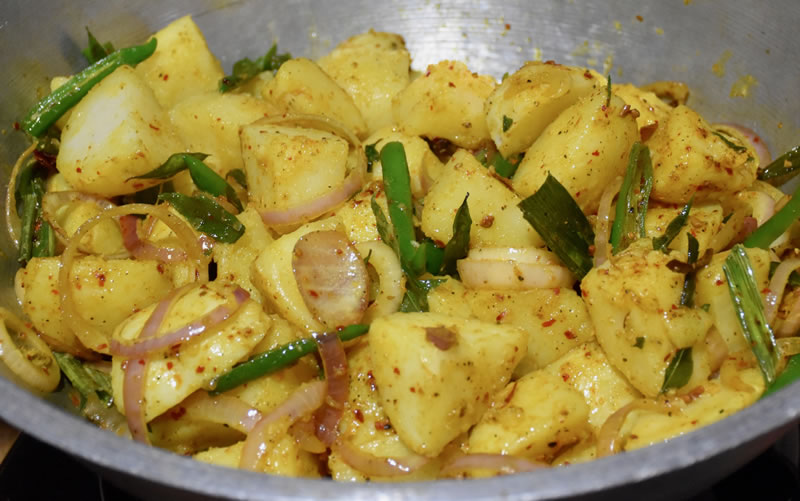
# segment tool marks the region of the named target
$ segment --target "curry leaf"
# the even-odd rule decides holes
[[[692,347],[684,348],[678,350],[670,362],[666,370],[663,384],[660,393],[664,393],[670,389],[675,388],[679,388],[687,384],[691,377],[693,372]]]

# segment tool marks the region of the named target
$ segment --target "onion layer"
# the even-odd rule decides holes
[[[372,266],[378,277],[379,291],[377,297],[367,308],[361,322],[370,323],[375,319],[398,311],[405,293],[405,276],[402,270],[399,259],[390,247],[381,242],[363,242],[355,245],[361,256],[370,256],[368,266]]]
[[[37,333],[7,309],[0,307],[0,360],[24,383],[38,391],[47,392],[53,391],[58,387],[61,373],[59,367],[46,343],[38,337]]]
[[[669,412],[670,408],[667,402],[644,398],[635,400],[619,409],[607,418],[598,433],[596,449],[598,458],[616,454],[621,450],[621,441],[620,432],[629,414],[634,411],[640,410],[661,413],[663,414]]]
[[[765,307],[765,315],[767,322],[771,324],[774,320],[781,302],[784,291],[791,273],[800,267],[800,258],[791,258],[780,263],[776,269],[768,285],[768,291],[764,299]]]
[[[317,427],[316,434],[323,444],[330,446],[336,439],[338,435],[338,425],[344,409],[349,393],[349,379],[347,369],[347,360],[343,345],[335,332],[329,332],[316,337],[319,353],[323,363],[327,386],[327,397],[324,405],[315,415],[315,422]]]
[[[558,259],[550,252],[543,249],[529,248],[482,248],[471,250],[467,258],[458,261],[457,267],[463,283],[469,288],[482,289],[524,289],[569,287],[574,283],[575,279],[568,269],[558,263]]]
[[[769,150],[761,137],[750,128],[738,124],[730,123],[724,123],[722,124],[715,124],[716,128],[733,129],[739,132],[747,141],[755,151],[758,157],[760,167],[766,167],[772,160]]]
[[[442,468],[441,473],[445,475],[450,474],[469,469],[486,469],[495,470],[499,472],[509,474],[532,471],[543,468],[547,468],[548,464],[533,461],[526,459],[508,455],[496,454],[468,454],[456,458],[448,463]]]
[[[338,440],[332,445],[332,450],[339,455],[345,463],[362,473],[370,477],[391,477],[407,475],[418,470],[427,464],[431,459],[415,454],[410,454],[401,458],[385,457],[379,457],[363,451],[350,443],[342,440]]]
[[[128,359],[122,362],[121,367],[124,374],[123,385],[123,406],[129,430],[133,439],[143,443],[150,444],[144,410],[144,387],[145,385],[144,376],[146,372],[147,360],[139,358],[137,359]]]
[[[11,240],[17,248],[19,245],[20,218],[16,211],[16,200],[15,195],[16,181],[20,170],[24,162],[34,151],[36,147],[36,142],[27,148],[18,158],[10,172],[5,201],[6,223],[8,232]]]
[[[247,436],[243,448],[239,466],[244,469],[258,471],[261,459],[267,451],[268,444],[276,439],[288,430],[289,426],[299,419],[310,414],[323,404],[326,392],[326,383],[322,381],[315,381],[298,389],[283,403],[261,419]]]
[[[293,271],[302,297],[311,312],[329,329],[355,324],[360,322],[367,307],[367,297],[369,290],[369,277],[365,263],[358,251],[351,245],[343,233],[336,231],[315,231],[303,235],[295,245],[292,258]]]
[[[226,395],[219,395],[212,397],[204,390],[199,390],[185,399],[180,405],[192,419],[222,424],[245,433],[251,432],[263,416],[260,411],[248,405],[238,398]]]
[[[186,259],[186,253],[179,249],[174,249],[163,247],[158,247],[148,242],[141,240],[138,233],[138,219],[134,214],[129,214],[121,217],[119,221],[125,247],[131,255],[137,259],[148,259],[157,260],[163,262],[174,262],[181,261]]]

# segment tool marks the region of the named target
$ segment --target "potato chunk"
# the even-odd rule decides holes
[[[713,240],[722,226],[723,216],[723,207],[718,204],[712,204],[692,205],[686,224],[681,230],[677,237],[670,243],[669,248],[677,250],[685,257],[688,249],[688,239],[685,233],[690,233],[698,240],[700,257],[704,254],[706,250],[710,248]],[[680,212],[683,208],[661,207],[652,204],[647,210],[645,222],[647,237],[654,238],[663,236],[669,224]]]
[[[278,114],[277,108],[263,100],[244,94],[224,94],[214,91],[209,93],[192,96],[180,102],[170,110],[170,117],[189,151],[200,152],[210,155],[204,162],[224,177],[231,169],[244,169],[239,132],[241,126],[246,125],[266,116]]]
[[[596,213],[602,192],[616,177],[624,174],[630,149],[639,136],[635,118],[632,113],[621,113],[625,103],[618,97],[612,96],[608,107],[606,92],[600,92],[582,99],[562,112],[541,134],[527,151],[513,179],[513,187],[523,198],[533,194],[545,181],[550,172],[576,200],[586,214]]]
[[[315,63],[307,59],[299,58],[290,60],[281,65],[275,76],[262,90],[262,97],[275,104],[285,112],[319,115],[325,116],[340,122],[361,138],[367,136],[367,126],[352,97]]]
[[[57,159],[57,168],[71,186],[80,191],[106,197],[131,193],[161,182],[160,180],[130,179],[158,167],[172,154],[183,150],[183,145],[178,138],[168,117],[156,100],[152,91],[131,67],[122,66],[100,82],[74,107],[62,133],[60,150]]]
[[[668,203],[685,204],[694,194],[696,202],[720,200],[748,187],[755,181],[758,164],[757,156],[749,144],[741,145],[744,150],[738,151],[725,142],[737,143],[736,139],[730,136],[719,137],[708,123],[694,111],[681,104],[673,110],[665,124],[660,125],[647,143],[652,153],[654,176],[651,198]]]
[[[255,123],[242,128],[241,137],[244,162],[249,186],[250,204],[258,209],[277,210],[293,208],[309,202],[340,186],[346,175],[348,152],[348,143],[334,134],[317,130]]]
[[[437,456],[447,444],[476,423],[489,405],[492,395],[509,381],[512,371],[527,350],[525,333],[516,328],[432,313],[396,313],[376,319],[371,325],[369,340],[374,367],[373,372],[381,399],[381,403],[393,426],[404,443],[416,453],[431,457]]]
[[[400,35],[371,31],[351,37],[318,61],[321,68],[329,75],[350,95],[365,121],[369,134],[392,123],[392,98],[409,84],[410,56]]]
[[[219,62],[209,49],[202,33],[190,16],[184,16],[155,33],[158,43],[155,53],[149,58],[137,65],[136,71],[154,91],[156,98],[163,108],[168,109],[188,97],[216,90],[224,74]]]
[[[566,383],[558,376],[542,371],[535,371],[510,384],[494,398],[492,405],[470,433],[469,444],[470,453],[504,454],[525,457],[536,460],[551,461],[559,450],[578,441],[592,433],[588,423],[589,409],[581,394]]]
[[[146,421],[151,420],[175,405],[247,356],[269,330],[271,319],[262,310],[259,304],[251,300],[243,304],[230,318],[209,331],[181,344],[178,349],[166,348],[150,356],[143,378],[145,382],[143,407]],[[220,282],[212,282],[195,286],[173,304],[161,325],[160,332],[167,333],[182,328],[218,307],[227,304],[236,285]],[[131,343],[138,337],[147,320],[154,311],[156,303],[133,314],[118,326],[113,337],[123,343]],[[124,412],[124,372],[122,366],[126,359],[115,355],[112,359],[112,384],[115,402],[119,411]]]
[[[431,238],[445,243],[449,241],[453,234],[453,220],[465,197],[469,194],[467,202],[472,220],[470,232],[470,247],[540,247],[544,245],[540,236],[524,218],[521,211],[517,205],[520,201],[519,197],[503,183],[494,177],[467,150],[459,150],[451,158],[444,168],[442,174],[426,196],[422,216],[421,227],[424,233]]]
[[[711,316],[700,308],[678,307],[685,275],[670,270],[666,265],[672,258],[679,258],[676,251],[672,256],[653,250],[650,239],[641,239],[599,267],[593,268],[581,282],[583,296],[596,331],[597,339],[613,365],[626,376],[632,385],[646,396],[658,396],[663,384],[666,368],[679,349],[701,344],[711,326]],[[709,372],[705,357],[693,357],[694,364],[693,375],[695,379],[707,377]]]
[[[481,76],[471,72],[464,63],[456,61],[442,61],[437,64],[428,66],[426,73],[412,82],[393,98],[393,117],[402,132],[409,135],[420,135],[429,138],[444,138],[463,148],[477,148],[482,143],[491,140],[484,115],[484,103],[495,87],[495,80],[488,76]]]
[[[303,449],[294,437],[288,434],[284,434],[270,444],[260,463],[261,472],[292,477],[300,477],[315,478],[320,476],[317,457]],[[231,468],[239,468],[244,442],[238,442],[228,447],[213,447],[192,456],[197,460],[208,463]]]
[[[537,62],[528,62],[518,70],[503,80],[486,100],[486,119],[492,138],[501,154],[506,157],[527,150],[541,133],[561,112],[581,98],[607,85],[586,69],[556,64]]]
[[[81,343],[89,349],[105,354],[109,353],[110,338],[116,326],[134,312],[161,299],[172,290],[173,285],[163,266],[155,261],[124,259],[107,260],[96,255],[75,259],[70,282],[77,313],[94,328],[93,332],[76,331]],[[19,270],[16,277],[17,287],[24,312],[30,319],[36,329],[47,335],[73,346],[74,337],[63,319],[59,286],[60,259],[56,257],[31,259],[26,268]]]

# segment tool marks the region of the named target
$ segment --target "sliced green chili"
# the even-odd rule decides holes
[[[625,177],[621,186],[616,208],[615,217],[611,232],[612,253],[616,254],[630,245],[633,241],[646,236],[645,225],[645,218],[653,182],[653,175],[652,164],[648,147],[636,142],[631,149]]]
[[[119,50],[91,65],[71,78],[61,86],[37,103],[22,121],[22,128],[34,137],[40,136],[65,113],[81,100],[89,91],[95,85],[121,65],[135,65],[151,56],[157,47],[157,40],[153,38],[144,44]]]
[[[264,353],[254,356],[211,381],[211,394],[216,395],[227,391],[247,382],[282,369],[292,364],[301,358],[317,350],[317,344],[314,337],[301,339],[282,345]],[[365,334],[370,330],[368,325],[355,324],[348,326],[337,332],[339,339],[344,342],[354,339]]]
[[[761,397],[761,398],[774,393],[800,379],[800,355],[795,355],[791,357],[783,371],[776,378],[773,383],[767,387]]]
[[[800,145],[791,149],[778,157],[765,167],[758,172],[758,179],[776,184],[782,184],[800,173]]]
[[[105,373],[90,366],[71,355],[65,353],[53,352],[54,357],[62,372],[70,383],[77,391],[80,397],[80,403],[79,410],[82,411],[89,396],[94,393],[108,408],[113,404],[113,394],[110,374]]]
[[[798,187],[793,194],[791,200],[782,208],[772,216],[747,237],[743,244],[746,248],[756,248],[769,249],[770,245],[792,225],[800,216],[800,187]]]
[[[455,216],[453,224],[453,235],[450,240],[445,246],[443,260],[441,267],[441,272],[448,275],[457,276],[457,270],[456,266],[457,260],[465,258],[469,252],[470,233],[472,222],[467,202],[469,195],[468,193],[464,199]]]

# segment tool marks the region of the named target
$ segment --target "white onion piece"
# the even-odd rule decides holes
[[[770,280],[767,293],[764,298],[765,310],[765,316],[768,323],[772,324],[777,314],[785,288],[791,273],[800,267],[800,258],[792,258],[784,261],[779,264]]]
[[[364,242],[356,244],[356,248],[362,257],[369,256],[369,265],[377,272],[379,289],[377,296],[367,309],[361,323],[370,323],[375,319],[398,311],[405,293],[405,277],[398,257],[386,243],[378,241],[372,242]]]
[[[546,288],[571,287],[575,279],[568,269],[558,263],[557,257],[547,250],[532,248],[483,248],[471,250],[466,258],[457,262],[458,271],[465,286],[469,288],[480,289],[523,289]]]
[[[316,435],[325,446],[330,446],[338,436],[338,425],[349,395],[349,378],[347,370],[347,359],[342,342],[334,332],[329,332],[315,337],[318,347],[318,351],[323,364],[327,386],[325,404],[315,413]]]
[[[27,326],[22,320],[5,308],[0,307],[0,360],[24,383],[36,390],[44,392],[52,392],[58,387],[61,373],[58,365],[50,349],[34,330]],[[9,401],[6,405],[13,405]],[[9,331],[13,331],[13,336]]]
[[[748,204],[752,209],[752,216],[756,218],[758,226],[760,226],[775,213],[776,200],[767,193],[762,191],[745,191],[737,194],[737,198]]]
[[[15,247],[19,246],[19,234],[21,224],[19,216],[16,211],[16,199],[14,194],[18,175],[24,161],[32,154],[36,146],[36,142],[25,150],[18,158],[10,173],[5,200],[6,224],[11,241],[14,243]]]
[[[597,435],[597,442],[596,449],[598,458],[615,454],[621,451],[621,440],[620,433],[625,421],[630,413],[637,410],[655,412],[665,414],[671,409],[665,401],[656,401],[652,399],[645,398],[635,400],[619,409],[607,418]]]
[[[368,305],[369,277],[366,266],[360,254],[349,242],[343,233],[336,231],[315,231],[303,235],[297,242],[293,250],[292,261],[294,275],[303,300],[311,312],[329,329],[355,324],[360,322]]]
[[[259,421],[248,435],[244,443],[239,467],[252,471],[258,471],[261,459],[267,451],[267,446],[274,439],[286,432],[291,424],[303,417],[309,415],[323,404],[326,393],[326,382],[318,380],[303,386],[292,394],[289,398]]]
[[[190,340],[216,327],[240,310],[241,306],[249,299],[249,293],[234,293],[235,305],[226,304],[218,306],[198,319],[174,331],[155,337],[151,333],[149,323],[144,326],[148,329],[148,337],[131,345],[124,344],[115,339],[111,340],[111,352],[115,355],[127,357],[144,357],[158,350],[176,345]],[[162,316],[169,307],[161,308],[163,301],[155,309],[151,317],[157,313]],[[144,338],[144,328],[138,339]],[[172,298],[167,301],[171,304]]]
[[[289,226],[309,221],[319,216],[343,203],[360,190],[365,180],[367,163],[365,154],[361,143],[355,135],[343,124],[328,117],[318,115],[300,114],[287,114],[279,116],[262,118],[253,124],[258,125],[265,125],[269,124],[293,126],[322,130],[329,132],[340,137],[349,143],[350,148],[348,160],[348,164],[352,164],[350,171],[340,186],[322,196],[294,207],[277,210],[263,210],[259,212],[265,224],[272,226]]]
[[[442,468],[441,473],[448,474],[470,469],[488,469],[497,471],[508,474],[527,472],[549,467],[547,464],[533,461],[523,458],[508,455],[479,453],[460,456],[449,462]]]
[[[208,281],[208,259],[203,253],[202,249],[191,228],[182,220],[171,212],[164,206],[155,206],[144,204],[128,204],[123,206],[107,210],[88,220],[78,228],[61,255],[61,263],[58,280],[64,324],[79,338],[96,337],[106,337],[94,325],[90,323],[79,314],[73,297],[70,276],[74,261],[78,254],[78,245],[83,236],[88,233],[91,229],[105,219],[119,217],[129,214],[148,214],[159,218],[173,231],[185,246],[185,250],[189,258],[196,263],[195,274],[198,281],[203,282]]]
[[[786,338],[777,339],[776,342],[779,353],[781,357],[790,357],[800,353],[800,337],[784,337]]]
[[[248,434],[262,418],[261,412],[235,397],[224,395],[211,396],[204,390],[199,390],[188,397],[179,405],[185,409],[187,416],[194,420],[204,421],[227,425],[231,428]]]
[[[781,325],[776,334],[779,337],[783,337],[794,336],[800,329],[800,295],[797,296],[789,309],[789,313],[787,317]]]
[[[350,466],[369,477],[391,477],[407,475],[418,470],[427,464],[431,459],[418,455],[412,454],[399,458],[374,456],[345,441],[339,440],[333,444],[332,450],[339,455],[342,460]]]
[[[150,443],[147,428],[144,406],[144,392],[145,382],[144,378],[147,366],[147,359],[138,358],[136,359],[128,359],[122,362],[121,367],[124,374],[123,381],[123,407],[127,422],[132,438],[137,441],[148,444]]]
[[[611,221],[610,216],[613,199],[619,192],[623,179],[619,176],[605,188],[600,199],[598,209],[594,243],[595,247],[594,257],[595,261],[595,266],[600,266],[607,260]]]
[[[50,225],[53,229],[59,241],[65,245],[69,242],[70,236],[66,230],[60,223],[56,215],[59,209],[76,201],[80,201],[92,203],[103,211],[111,209],[117,206],[106,199],[76,191],[59,191],[46,193],[42,199],[42,213],[43,217]],[[79,251],[86,253],[90,253],[92,251],[79,242]]]
[[[726,360],[720,368],[720,375],[719,375],[721,384],[738,392],[749,393],[753,392],[754,388],[740,379],[739,370],[737,369],[738,361],[734,359],[732,360]]]
[[[123,238],[123,244],[133,257],[137,259],[143,260],[147,259],[160,261],[165,263],[182,261],[186,259],[186,254],[183,250],[164,247],[158,247],[149,242],[143,241],[138,234],[138,219],[134,214],[131,214],[120,217],[119,222]]]
[[[772,160],[772,158],[768,148],[761,137],[756,132],[749,128],[738,124],[730,123],[717,124],[734,129],[742,134],[753,148],[758,156],[760,167],[766,167]]]
[[[363,176],[360,171],[352,170],[346,177],[341,185],[322,196],[294,207],[278,210],[260,210],[259,214],[266,225],[273,226],[283,226],[301,223],[309,221],[342,204],[359,191],[363,183]]]

